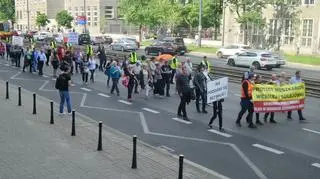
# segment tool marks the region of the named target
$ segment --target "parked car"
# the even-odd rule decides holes
[[[52,34],[48,32],[38,32],[35,36],[34,34],[34,38],[38,41],[42,41],[46,38],[48,37],[52,37]]]
[[[239,44],[233,44],[235,45],[231,45],[218,49],[218,50],[216,54],[218,58],[223,58],[231,56],[242,53],[243,52],[249,49],[251,49],[251,47],[247,45]]]
[[[101,36],[97,36],[95,37],[91,37],[91,43],[92,45],[96,45],[103,44],[105,41],[103,37]]]
[[[62,43],[63,41],[63,35],[60,33],[56,34],[53,34],[53,37],[57,43]]]
[[[284,65],[286,64],[286,59],[285,58],[282,54],[275,52],[272,53],[277,63],[276,67],[279,68]]]
[[[184,55],[187,51],[187,49],[184,42],[183,38],[179,37],[167,37],[162,40],[163,41],[168,43],[172,43],[173,44],[177,54]]]
[[[113,43],[113,39],[109,36],[105,36],[104,38],[104,42],[105,44],[109,44]]]
[[[123,51],[134,51],[138,49],[138,46],[132,41],[120,39],[118,39],[118,40],[114,42],[110,45],[110,49],[113,50],[125,52]]]
[[[157,55],[164,54],[169,54],[173,55],[177,54],[176,49],[174,45],[174,44],[168,42],[156,41],[151,45],[146,47],[145,50],[145,54],[148,55],[153,54]]]
[[[121,37],[120,40],[129,41],[130,43],[130,41],[135,43],[139,50],[140,46],[140,42],[135,39],[137,38],[133,37],[125,36],[123,37]]]
[[[81,34],[80,33],[78,40],[78,45],[86,44],[90,44],[91,43],[91,39],[89,34],[85,33]]]
[[[228,65],[233,66],[239,66],[248,67],[253,66],[257,69],[261,69],[264,68],[268,70],[273,70],[271,69],[277,66],[277,62],[274,57],[272,53],[268,51],[258,50],[248,50],[239,54],[228,57],[227,62]]]

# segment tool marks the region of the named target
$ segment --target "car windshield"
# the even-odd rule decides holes
[[[261,54],[261,57],[265,57],[268,58],[272,57],[272,54],[268,53],[264,53],[266,54]]]

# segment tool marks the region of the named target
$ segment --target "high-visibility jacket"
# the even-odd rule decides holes
[[[174,57],[171,61],[170,65],[171,69],[177,69],[179,63],[178,59]]]
[[[205,66],[208,72],[211,72],[211,65],[208,61],[204,60],[202,60],[201,64]]]
[[[131,52],[130,58],[130,62],[131,64],[135,64],[136,63],[138,59],[137,58],[137,53],[135,52]]]
[[[94,55],[93,54],[93,49],[91,45],[87,45],[86,48],[86,54],[90,56]]]
[[[50,45],[52,49],[56,48],[56,42],[55,41],[51,41]]]
[[[252,98],[253,86],[253,85],[249,80],[245,80],[242,82],[242,86],[243,86],[244,83],[247,83],[248,85],[248,94],[249,98]],[[244,91],[243,87],[242,87],[241,88],[241,98],[247,98]]]

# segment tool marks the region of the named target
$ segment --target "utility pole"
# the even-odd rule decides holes
[[[222,0],[222,6],[223,10],[222,8],[223,12],[223,22],[222,26],[223,24],[222,31],[222,47],[224,47],[225,43],[225,21],[226,11],[225,13],[226,9],[226,4],[225,0]]]
[[[198,42],[198,46],[201,47],[201,38],[202,32],[201,34],[202,28],[202,0],[200,0],[199,15],[199,20],[198,33],[199,37]]]
[[[29,0],[27,0],[27,30],[30,31],[30,15],[29,4]]]
[[[84,29],[84,33],[88,32],[87,31],[87,19],[86,6],[86,0],[84,0],[84,14],[85,20]]]

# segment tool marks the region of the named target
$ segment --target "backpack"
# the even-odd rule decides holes
[[[58,76],[56,80],[55,87],[57,90],[61,90],[63,86],[64,80],[65,82],[65,78],[62,74]]]

